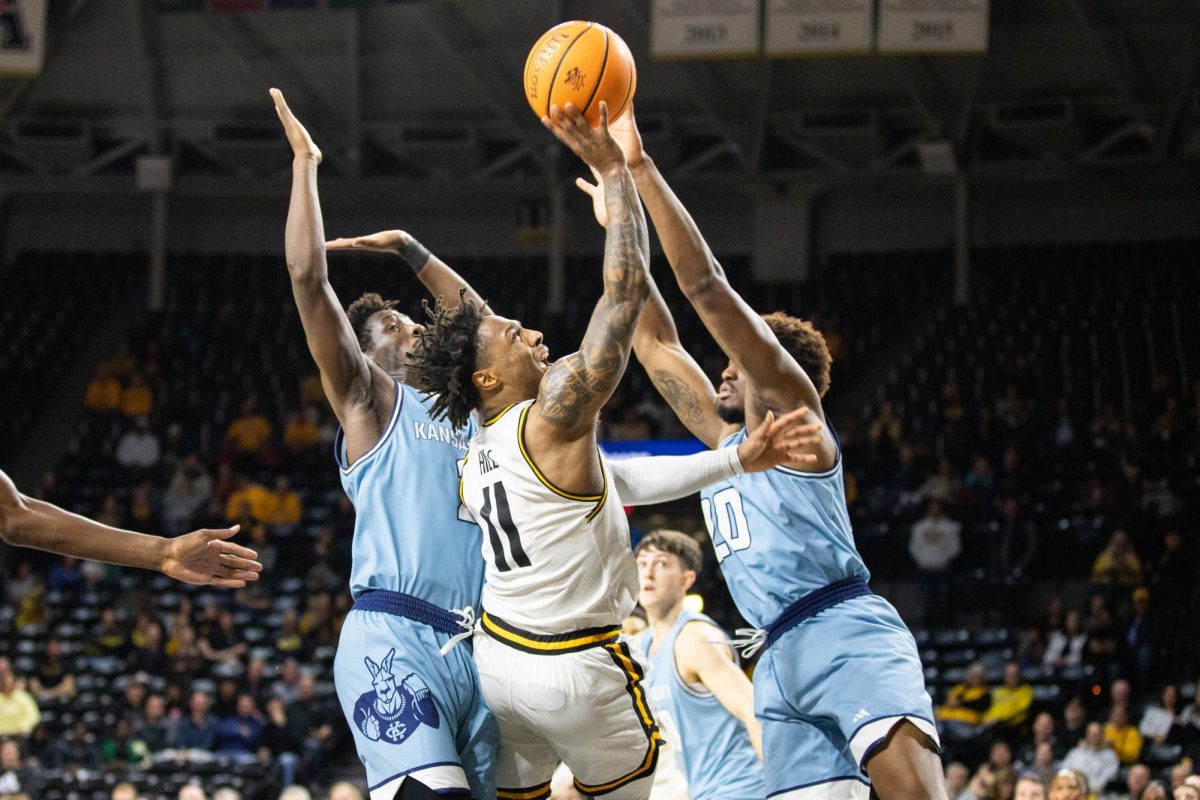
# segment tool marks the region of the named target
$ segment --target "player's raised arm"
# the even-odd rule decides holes
[[[630,170],[680,287],[724,352],[753,382],[765,407],[784,413],[803,404],[823,418],[819,393],[797,362],[780,344],[766,323],[733,289],[694,221],[643,148],[632,110],[613,124],[613,133],[627,154]]]
[[[261,568],[254,551],[226,541],[238,532],[237,527],[219,530],[202,530],[170,539],[110,527],[71,513],[56,506],[21,494],[8,476],[0,470],[0,538],[9,545],[27,547],[88,560],[158,571],[183,582],[227,588],[240,588],[248,581],[257,580]]]
[[[651,274],[650,283],[650,296],[638,320],[633,339],[634,353],[656,388],[690,432],[712,449],[738,428],[723,421],[717,412],[717,397],[712,384],[696,361],[682,346],[672,316]],[[601,227],[607,227],[608,221],[602,178],[593,171],[597,183],[593,184],[579,177],[575,184],[592,198],[595,216]]]
[[[431,252],[410,234],[402,230],[388,230],[365,236],[336,239],[326,242],[326,251],[361,251],[391,254],[404,260],[414,272],[433,297],[453,307],[464,289],[466,299],[478,304],[485,315],[493,312],[469,283],[439,257]]]
[[[614,460],[609,463],[615,489],[623,504],[634,506],[669,502],[695,493],[710,485],[743,473],[761,472],[785,464],[805,464],[815,467],[819,461],[822,426],[818,423],[805,423],[810,411],[803,406],[777,420],[769,411],[763,425],[758,426],[735,448],[721,448],[686,456],[654,456]]]
[[[569,104],[564,110],[552,105],[552,117],[543,117],[543,124],[603,178],[608,222],[603,263],[604,293],[596,305],[579,351],[556,362],[542,381],[537,402],[539,427],[552,439],[575,440],[594,435],[597,413],[614,391],[626,368],[637,319],[649,296],[649,248],[646,221],[621,150],[607,129],[607,106],[602,103],[600,127],[592,129],[580,111]]]
[[[392,380],[365,355],[328,279],[323,224],[317,189],[317,170],[323,156],[305,128],[293,114],[279,89],[271,89],[276,109],[294,154],[292,190],[285,232],[285,253],[294,296],[310,350],[320,371],[323,385],[336,415],[351,439],[367,439],[364,443],[368,449],[381,434],[393,402]],[[387,409],[373,407],[387,404]],[[360,443],[355,449],[365,450]]]

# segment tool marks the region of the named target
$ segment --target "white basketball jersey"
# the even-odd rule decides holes
[[[527,449],[523,435],[533,400],[513,405],[481,425],[471,441],[460,484],[460,498],[483,529],[483,550],[486,566],[482,605],[487,614],[536,633],[554,635],[587,629],[620,625],[636,604],[639,587],[627,520],[621,502],[614,492],[609,467],[599,452],[604,483],[600,495],[580,496],[558,489],[541,473]]]

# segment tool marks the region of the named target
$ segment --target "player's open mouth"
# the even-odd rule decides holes
[[[546,346],[540,346],[535,353],[536,358],[544,365],[548,366],[550,362],[549,355],[551,354]]]

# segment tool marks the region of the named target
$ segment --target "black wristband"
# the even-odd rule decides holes
[[[415,273],[419,273],[429,260],[431,253],[427,248],[414,238],[410,238],[410,240],[405,246],[401,248],[399,255],[410,267]]]

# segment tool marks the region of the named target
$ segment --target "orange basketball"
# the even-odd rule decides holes
[[[610,121],[617,119],[628,108],[636,90],[636,67],[628,46],[615,32],[596,22],[571,21],[559,24],[545,33],[531,49],[524,70],[525,93],[530,106],[539,117],[548,115],[551,103],[563,108],[568,102],[580,109],[593,127],[599,125],[599,107],[601,100],[607,103]]]

